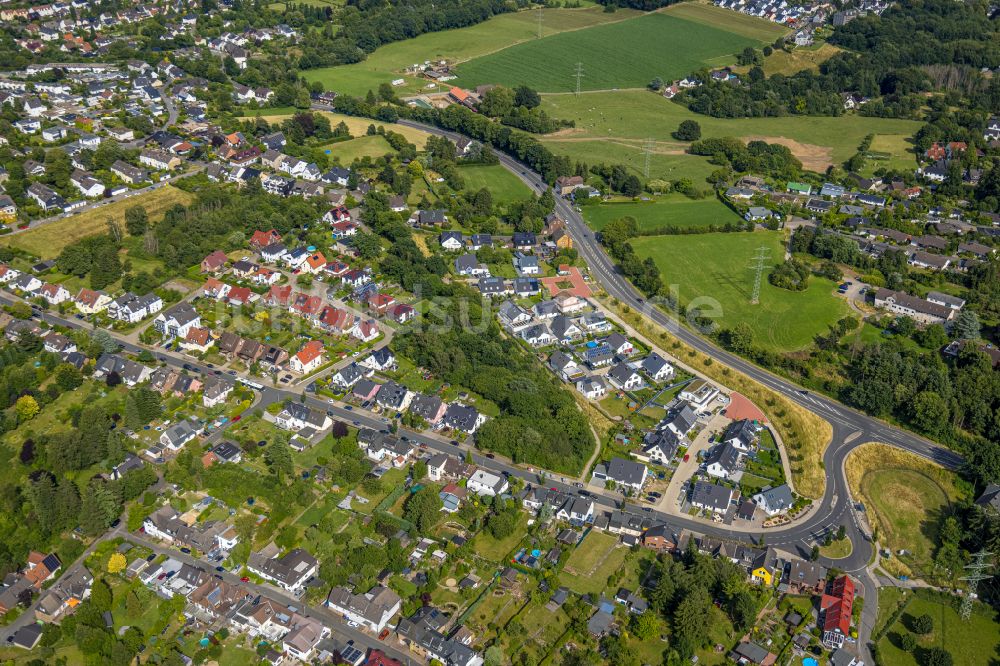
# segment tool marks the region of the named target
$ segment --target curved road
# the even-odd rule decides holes
[[[850,571],[860,578],[867,594],[859,641],[867,653],[867,640],[873,627],[877,608],[877,583],[865,568],[872,557],[872,546],[858,524],[844,469],[845,458],[853,448],[867,441],[880,441],[916,454],[948,468],[957,469],[964,463],[961,456],[934,442],[871,417],[825,396],[807,391],[797,385],[721,348],[690,329],[658,307],[649,304],[642,295],[618,270],[582,217],[564,198],[556,197],[556,211],[566,222],[575,247],[586,262],[592,274],[609,294],[693,348],[746,375],[828,421],[832,427],[832,439],[823,456],[823,463],[827,479],[826,489],[817,509],[812,515],[787,530],[758,533],[724,530],[674,516],[656,515],[669,525],[680,525],[696,532],[733,538],[767,539],[767,544],[807,556],[815,537],[842,524],[855,547],[849,558],[833,561],[820,558],[824,564]],[[542,193],[549,186],[538,173],[506,154],[497,151],[500,163],[523,181],[536,193]],[[452,139],[465,138],[459,134],[421,123],[401,119],[398,123]]]

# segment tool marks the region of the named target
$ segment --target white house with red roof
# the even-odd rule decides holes
[[[316,274],[324,270],[327,264],[327,261],[322,252],[317,251],[306,258],[300,269],[301,273]]]
[[[322,342],[318,340],[310,340],[303,346],[301,350],[290,358],[289,362],[289,366],[292,371],[301,374],[308,374],[321,366],[325,360],[323,353],[324,349]]]
[[[72,296],[68,290],[60,284],[46,283],[38,290],[38,294],[42,296],[50,305],[57,305],[66,301],[71,300]]]
[[[269,245],[280,242],[281,240],[281,234],[274,229],[267,231],[255,231],[251,237],[249,244],[252,248],[258,251]]]
[[[104,311],[112,301],[111,297],[103,292],[82,288],[76,297],[74,301],[78,310],[83,314],[95,314]]]
[[[363,342],[369,342],[378,338],[380,333],[376,322],[372,319],[360,320],[351,331],[352,335]]]

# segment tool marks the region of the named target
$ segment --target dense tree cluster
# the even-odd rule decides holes
[[[475,294],[463,291],[459,296],[434,307],[430,315],[433,330],[414,330],[396,337],[393,343],[397,351],[451,384],[466,387],[499,407],[500,414],[488,420],[475,434],[478,448],[507,455],[516,462],[530,463],[554,470],[569,472],[578,470],[593,450],[593,437],[585,416],[578,410],[572,395],[541,368],[534,359],[514,341],[502,335],[488,310],[484,310]]]
[[[361,61],[378,47],[388,43],[412,38],[424,33],[464,27],[480,23],[498,14],[513,10],[514,6],[500,0],[408,0],[404,3],[381,3],[364,0],[352,0],[339,10],[326,11],[326,8],[308,17],[318,29],[305,31],[299,46],[303,52],[298,59],[298,68],[307,69]]]
[[[785,289],[793,291],[804,291],[808,286],[808,279],[811,271],[809,267],[802,262],[794,259],[789,259],[774,267],[768,275],[768,280],[770,284]]]
[[[693,143],[688,150],[693,154],[711,157],[712,163],[727,167],[737,172],[751,172],[768,176],[780,180],[794,179],[801,174],[802,164],[792,153],[788,147],[778,144],[771,144],[758,140],[745,143],[739,139],[730,137],[704,139]]]
[[[843,113],[841,93],[850,92],[874,99],[860,109],[862,114],[877,116],[910,116],[916,113],[924,102],[922,93],[937,87],[956,86],[975,97],[989,96],[995,99],[997,88],[996,83],[985,84],[979,74],[980,68],[995,69],[1000,63],[996,22],[985,19],[986,7],[979,3],[953,3],[948,0],[907,0],[893,6],[881,15],[863,16],[835,29],[829,41],[845,49],[822,64],[818,72],[803,70],[791,76],[777,74],[770,77],[747,75],[747,81],[737,84],[712,81],[705,71],[697,75],[706,85],[685,92],[682,98],[693,111],[718,117],[777,116],[789,114],[836,115]]]

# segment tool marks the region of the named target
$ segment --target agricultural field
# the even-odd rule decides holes
[[[902,549],[909,551],[909,555],[883,562],[886,567],[893,568],[901,565],[907,569],[892,572],[919,576],[924,569],[930,569],[938,540],[937,534],[940,521],[948,512],[950,505],[969,493],[956,475],[920,457],[886,445],[870,443],[862,446],[851,453],[846,462],[847,477],[854,495],[862,498],[867,509],[869,520],[878,531],[879,539],[883,546],[895,553]]]
[[[823,172],[830,164],[839,164],[851,157],[867,134],[876,134],[873,150],[888,151],[890,160],[912,160],[906,140],[921,127],[918,121],[894,119],[871,118],[854,115],[835,117],[789,116],[785,117],[725,119],[695,114],[682,105],[646,91],[618,91],[579,95],[547,95],[543,97],[543,108],[555,117],[575,121],[577,127],[559,131],[541,139],[555,152],[568,155],[575,160],[617,162],[617,153],[623,149],[634,158],[627,163],[639,169],[644,165],[643,145],[648,138],[654,140],[650,177],[678,178],[684,175],[698,181],[701,175],[687,171],[687,164],[700,158],[683,154],[688,144],[673,139],[671,134],[683,120],[695,120],[702,127],[702,137],[736,136],[745,140],[756,139],[787,145],[808,170]],[[684,161],[684,166],[675,173],[664,173],[663,163],[657,159],[661,155]],[[705,160],[705,175],[713,169]]]
[[[715,225],[720,227],[728,223],[740,223],[742,218],[713,196],[702,199],[692,199],[680,194],[668,194],[649,201],[612,202],[581,207],[585,220],[592,229],[599,230],[613,220],[627,216],[635,218],[641,231],[648,231],[669,226],[681,228],[697,228]]]
[[[901,616],[888,630],[878,643],[878,654],[882,663],[900,666],[916,666],[921,650],[933,647],[942,647],[952,655],[954,666],[970,666],[994,663],[1000,658],[1000,624],[996,623],[996,612],[986,605],[977,603],[969,620],[963,620],[957,610],[958,598],[941,595],[925,590],[919,590],[915,593],[890,587],[881,589],[879,593],[879,615],[877,627],[887,622],[902,603],[908,603]],[[917,637],[917,649],[912,653],[901,650],[899,636],[908,633],[914,618],[926,614],[932,618],[934,626],[930,634]]]
[[[101,206],[60,219],[23,232],[0,237],[0,244],[22,250],[42,259],[54,258],[67,246],[85,237],[106,232],[109,218],[123,223],[126,209],[138,205],[144,206],[152,222],[160,221],[167,210],[177,204],[189,205],[195,197],[169,184],[158,189],[120,201]]]
[[[802,349],[811,345],[816,334],[827,332],[827,328],[849,312],[847,304],[833,296],[834,282],[813,276],[806,291],[795,292],[775,287],[762,276],[759,305],[750,304],[754,275],[749,263],[760,247],[768,248],[770,265],[779,263],[784,255],[783,233],[779,232],[759,232],[751,232],[639,237],[630,242],[640,258],[652,257],[661,270],[664,283],[676,289],[680,303],[690,307],[697,298],[710,299],[702,305],[710,310],[716,305],[718,317],[713,317],[717,325],[726,328],[741,322],[747,323],[753,332],[755,344],[773,351],[790,351]]]
[[[327,89],[348,95],[363,96],[370,90],[376,90],[380,84],[403,77],[405,84],[396,88],[398,94],[403,95],[421,92],[440,92],[437,86],[427,88],[431,82],[425,79],[404,74],[405,68],[428,61],[446,60],[452,63],[462,62],[498,51],[522,42],[538,38],[538,13],[533,10],[500,15],[480,24],[464,28],[424,34],[413,39],[387,44],[368,56],[362,63],[309,70],[302,73],[309,82],[321,81]],[[611,22],[617,22],[640,15],[639,11],[622,9],[612,14],[604,13],[602,7],[591,7],[577,9],[545,9],[542,19],[542,37]]]
[[[458,68],[458,84],[467,87],[491,83],[514,86],[522,83],[543,92],[572,92],[576,87],[575,73],[578,62],[582,67],[581,90],[602,90],[643,87],[656,76],[669,81],[706,66],[721,66],[733,63],[736,54],[748,46],[760,46],[762,42],[706,23],[688,20],[668,12],[657,12],[611,24],[562,33],[517,45],[461,64]]]
[[[789,31],[787,29],[773,22],[730,10],[720,8],[706,2],[680,2],[662,10],[670,15],[690,21],[707,25],[762,42],[772,42]]]
[[[500,165],[472,165],[470,166],[462,166],[459,171],[464,181],[466,190],[474,192],[484,188],[489,189],[495,202],[504,203],[528,198],[532,193],[530,189],[517,175]]]

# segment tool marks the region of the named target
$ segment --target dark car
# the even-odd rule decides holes
[[[156,558],[156,554],[155,553],[151,553],[146,559],[147,562],[150,562]]]
[[[220,572],[220,573],[225,571],[223,570],[225,570],[223,566],[217,566],[214,571]]]
[[[111,524],[111,528],[116,528],[121,524],[121,520],[119,519],[115,519]]]
[[[491,453],[486,453],[488,454],[485,454],[488,459],[495,459],[495,454]]]
[[[190,554],[191,552],[190,548],[184,547],[182,547],[179,551],[185,554]]]

